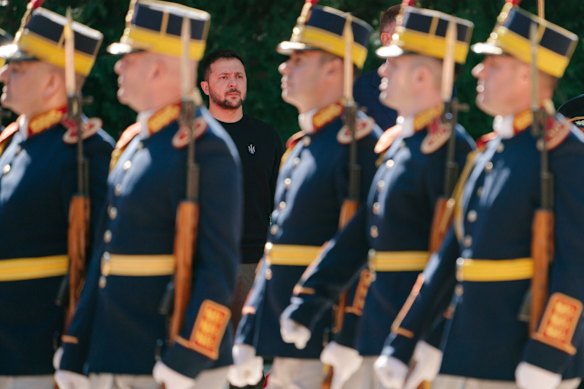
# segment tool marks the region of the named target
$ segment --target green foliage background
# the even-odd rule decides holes
[[[246,112],[274,125],[284,139],[297,130],[296,109],[280,99],[280,76],[276,68],[285,58],[275,52],[276,43],[289,38],[293,26],[303,4],[301,0],[177,0],[177,2],[208,11],[212,16],[207,51],[219,48],[232,48],[241,53],[246,62],[248,77],[248,98],[245,106]],[[128,7],[129,0],[46,0],[43,6],[63,14],[68,5],[74,8],[74,18],[103,32],[105,38],[98,61],[84,87],[84,95],[93,97],[93,102],[84,109],[91,116],[100,116],[104,121],[104,127],[115,137],[135,119],[136,114],[116,101],[116,76],[112,69],[117,58],[106,53],[105,48],[110,43],[118,40],[123,31],[125,15]],[[504,0],[420,0],[421,6],[447,12],[473,21],[475,25],[473,42],[486,40],[503,5]],[[491,119],[474,107],[475,81],[469,71],[481,59],[471,53],[466,67],[457,82],[459,101],[471,103],[471,111],[460,114],[460,121],[475,138],[490,129]],[[546,9],[546,18],[584,37],[584,0],[564,0],[556,3],[549,0]],[[584,92],[584,48],[580,42],[564,77],[560,83],[555,98],[557,104]],[[401,1],[397,0],[324,0],[319,3],[352,12],[356,16],[368,21],[377,29],[380,11]],[[18,28],[27,0],[8,0],[6,6],[0,8],[0,26],[13,34]],[[370,44],[370,52],[364,70],[374,69],[380,64],[374,53],[374,49],[380,44],[375,33]],[[537,0],[524,0],[521,6],[535,13]]]

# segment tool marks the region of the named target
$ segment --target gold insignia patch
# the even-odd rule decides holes
[[[179,117],[181,108],[179,104],[173,104],[164,107],[159,110],[153,114],[148,120],[148,130],[150,135],[155,134],[163,128]]]
[[[323,108],[313,116],[312,122],[314,131],[315,131],[325,126],[330,123],[342,114],[344,110],[343,105],[339,103],[335,103]]]
[[[175,135],[172,140],[172,144],[175,148],[179,149],[187,146],[189,142],[188,129],[182,125]],[[203,135],[207,128],[207,124],[203,117],[195,119],[193,127],[194,127],[194,132],[193,134],[195,141]]]
[[[355,137],[356,140],[360,140],[372,132],[375,123],[374,120],[368,117],[369,118],[361,118],[356,120]],[[345,124],[340,130],[337,135],[337,139],[340,144],[350,144],[352,139],[351,132]]]
[[[546,129],[546,144],[547,150],[551,150],[555,148],[561,144],[568,136],[572,125],[569,121],[564,119],[560,120],[554,120],[550,127]]]
[[[49,128],[60,122],[65,116],[66,108],[65,107],[58,109],[53,109],[47,112],[41,114],[31,119],[29,124],[28,131],[28,136],[33,136],[40,133]]]
[[[451,133],[450,129],[446,126],[441,123],[437,123],[430,126],[428,133],[424,139],[421,145],[421,150],[423,154],[430,154],[436,151],[443,145],[447,142],[450,137]]]
[[[544,315],[537,332],[532,338],[548,345],[561,350],[571,355],[575,354],[577,350],[572,344],[572,339],[577,325],[582,313],[582,302],[578,300],[561,293],[554,293],[550,298]]]
[[[82,123],[82,139],[86,139],[90,137],[96,133],[102,126],[102,120],[98,118],[91,118]],[[77,141],[77,130],[75,125],[68,121],[64,125],[68,128],[63,137],[64,143],[69,144],[75,144]]]
[[[378,154],[382,154],[386,152],[393,143],[399,136],[402,128],[399,124],[389,128],[383,132],[376,144],[374,148],[374,152]]]
[[[213,360],[217,359],[219,355],[218,351],[226,328],[229,322],[231,314],[230,310],[226,307],[210,300],[205,300],[201,305],[189,340],[179,337],[177,338],[177,342],[185,347],[192,349]]]

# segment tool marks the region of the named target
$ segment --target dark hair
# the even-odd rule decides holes
[[[221,59],[236,59],[240,61],[245,69],[245,64],[242,58],[236,51],[229,49],[219,49],[221,50],[216,50],[210,53],[203,59],[202,63],[202,68],[205,81],[208,81],[210,72],[211,65],[217,61]]]
[[[396,21],[397,15],[400,13],[401,7],[400,3],[395,5],[391,6],[384,11],[380,13],[380,22],[379,26],[380,32],[384,30],[386,26]]]

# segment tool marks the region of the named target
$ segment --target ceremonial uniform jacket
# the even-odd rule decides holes
[[[119,151],[125,147],[109,176],[106,209],[98,237],[100,241],[94,253],[87,282],[81,296],[78,308],[63,345],[64,352],[60,368],[78,372],[150,375],[158,352],[166,365],[186,376],[195,377],[203,370],[231,364],[232,331],[228,326],[230,314],[228,307],[232,296],[237,268],[240,258],[239,249],[242,214],[242,179],[237,151],[229,137],[204,108],[199,109],[195,122],[196,160],[200,166],[199,199],[200,212],[196,251],[193,255],[192,291],[182,327],[175,343],[167,347],[160,347],[168,337],[167,318],[158,312],[174,270],[173,246],[175,237],[175,220],[179,203],[185,198],[188,139],[185,129],[180,130],[177,121],[181,106],[171,105],[160,109],[146,120],[141,114],[139,123],[126,130],[116,147]]]
[[[394,348],[393,355],[405,362],[410,359],[415,343],[453,298],[445,333],[441,373],[481,379],[515,381],[514,372],[519,362],[524,361],[569,378],[581,376],[584,372],[581,356],[583,328],[582,315],[584,257],[584,174],[579,167],[584,165],[584,138],[574,127],[558,118],[550,123],[547,132],[550,168],[554,177],[555,247],[550,272],[549,298],[544,316],[536,333],[529,337],[523,307],[533,271],[533,264],[531,259],[532,227],[535,212],[540,207],[540,153],[530,127],[531,113],[527,112],[515,117],[513,125],[500,126],[502,136],[495,137],[478,156],[465,186],[455,222],[438,255],[433,258],[425,271],[425,282],[415,302],[386,344]]]
[[[52,357],[63,326],[64,312],[63,307],[56,307],[55,302],[59,287],[68,268],[67,245],[68,216],[71,197],[77,192],[76,139],[72,126],[65,121],[65,109],[55,109],[33,117],[28,123],[22,118],[7,127],[0,136],[0,375],[35,375],[53,373]],[[96,127],[84,133],[88,136],[84,141],[84,153],[89,165],[90,216],[92,227],[105,199],[107,174],[113,141],[105,132]]]
[[[263,263],[243,310],[244,316],[239,326],[236,342],[250,344],[256,348],[258,355],[297,358],[318,358],[323,346],[323,334],[330,328],[331,314],[325,315],[315,324],[312,337],[305,349],[299,350],[292,344],[285,343],[281,338],[279,320],[282,311],[288,304],[293,288],[307,267],[317,256],[321,248],[338,230],[341,207],[348,194],[348,172],[350,141],[341,117],[343,108],[340,104],[333,104],[316,113],[309,124],[305,125],[301,114],[301,125],[305,131],[304,136],[287,153],[287,158],[280,171],[276,188],[275,205]],[[363,199],[369,186],[375,170],[375,156],[373,149],[380,132],[371,119],[361,115],[357,125],[357,152],[358,162],[361,167],[360,198]]]
[[[361,355],[370,356],[379,355],[392,323],[408,295],[418,275],[424,268],[429,256],[428,250],[431,226],[436,202],[444,193],[444,181],[448,138],[451,134],[439,121],[441,109],[431,109],[386,131],[376,148],[381,154],[381,163],[371,185],[366,206],[362,208],[354,219],[335,239],[297,289],[291,301],[295,308],[291,314],[292,319],[310,328],[314,326],[315,317],[320,317],[322,311],[329,307],[347,282],[358,273],[362,266],[369,263],[370,274],[362,273],[356,298],[347,302],[349,309],[363,314],[356,333],[356,345],[350,343],[346,334],[356,330],[347,327],[337,341],[349,347],[356,347]],[[474,143],[459,125],[455,133],[455,160],[461,167]],[[367,293],[367,283],[371,282]]]

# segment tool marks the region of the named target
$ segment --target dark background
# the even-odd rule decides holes
[[[218,48],[231,48],[240,52],[246,62],[248,77],[248,97],[245,107],[247,113],[262,119],[276,127],[284,140],[297,130],[297,110],[280,99],[280,77],[276,67],[286,58],[274,52],[277,43],[288,38],[302,7],[303,0],[177,0],[177,2],[208,11],[212,16],[207,48],[207,52]],[[104,122],[104,128],[116,138],[135,118],[136,114],[116,101],[116,76],[112,69],[117,58],[106,53],[105,48],[110,43],[118,40],[123,32],[125,15],[129,5],[129,0],[46,0],[43,6],[63,14],[67,6],[73,7],[75,19],[101,31],[105,36],[100,55],[92,72],[84,87],[84,95],[93,97],[93,102],[84,108],[88,115],[101,117]],[[417,3],[423,7],[435,9],[465,18],[474,22],[473,42],[484,41],[488,36],[503,5],[504,0],[422,0]],[[474,107],[475,81],[469,71],[480,59],[471,52],[466,66],[457,82],[459,101],[471,104],[470,112],[460,114],[460,121],[471,134],[476,137],[490,130],[491,119]],[[545,18],[577,34],[582,38],[584,31],[584,0],[561,0],[556,2],[548,1]],[[580,41],[570,64],[556,92],[555,101],[557,105],[572,97],[584,92],[584,49]],[[324,0],[319,3],[350,12],[378,28],[378,18],[380,11],[401,1],[395,0]],[[12,34],[18,29],[27,1],[23,0],[4,0],[5,6],[0,8],[0,26]],[[372,37],[369,55],[364,69],[375,69],[380,63],[373,51],[379,45],[377,30]],[[537,0],[524,0],[522,7],[536,14]]]

